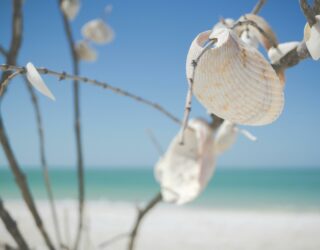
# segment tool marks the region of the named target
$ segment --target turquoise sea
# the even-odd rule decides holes
[[[313,168],[275,169],[258,169],[220,168],[216,172],[213,178],[207,188],[196,201],[188,206],[205,206],[231,209],[236,208],[251,209],[312,210],[320,211],[320,169]],[[86,172],[86,199],[93,200],[124,201],[137,202],[144,201],[151,198],[160,188],[154,178],[152,169],[114,168],[87,168]],[[50,170],[50,175],[52,182],[55,198],[60,200],[77,199],[77,182],[75,169],[65,168],[55,168]],[[6,167],[0,167],[0,196],[4,199],[21,199],[20,195],[11,172]],[[38,199],[46,199],[46,195],[41,171],[36,168],[26,168],[25,172],[35,198]]]

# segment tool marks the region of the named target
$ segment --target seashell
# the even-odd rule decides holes
[[[316,23],[310,28],[309,24],[307,22],[304,29],[304,40],[306,43],[307,48],[313,60],[319,60],[320,56],[320,15],[316,15],[318,16],[315,16],[316,20]]]
[[[217,22],[214,26],[212,30],[214,31],[215,30],[223,28],[231,28],[235,22],[234,19],[228,18],[224,19],[221,19],[218,23]]]
[[[239,21],[244,21],[249,20],[255,22],[268,36],[272,41],[275,44],[277,44],[277,38],[270,25],[260,16],[252,14],[246,14],[239,19]],[[245,30],[248,30],[250,34],[256,38],[268,51],[270,48],[273,44],[270,44],[270,41],[263,35],[259,32],[259,30],[251,25],[241,25],[243,26],[238,26],[235,30],[239,37]]]
[[[46,85],[38,71],[35,67],[30,61],[26,66],[26,76],[31,85],[41,93],[46,96],[53,100],[55,100],[55,97]]]
[[[96,60],[97,58],[97,54],[95,50],[89,46],[89,44],[85,41],[81,41],[76,44],[76,48],[77,57],[82,60],[92,62]]]
[[[216,155],[219,155],[223,153],[227,150],[235,143],[238,133],[241,133],[250,140],[252,141],[256,141],[258,139],[246,130],[238,128],[235,124],[227,120],[224,120],[224,121],[219,127],[214,137],[214,151]]]
[[[258,48],[259,46],[259,40],[247,30],[245,30],[241,35],[240,37],[243,42],[255,48]]]
[[[205,43],[210,35],[217,37],[216,46],[207,50],[202,56],[197,64],[195,75],[193,81],[193,92],[197,99],[209,112],[234,123],[245,125],[265,125],[271,123],[277,119],[282,111],[284,103],[284,98],[283,89],[279,79],[276,73],[269,63],[258,50],[242,42],[232,30],[228,29],[219,29],[211,34],[211,30],[199,34],[192,43],[187,57],[186,70],[188,79],[192,78],[193,69],[192,62],[201,52]]]
[[[110,43],[114,38],[114,33],[111,27],[105,23],[102,19],[95,19],[88,22],[82,27],[81,31],[83,36],[88,39],[96,43],[101,44]]]
[[[180,143],[180,133],[173,139],[167,151],[161,159],[157,162],[155,169],[155,175],[161,186],[161,192],[164,201],[179,204],[183,204],[191,201],[197,197],[206,186],[213,174],[215,167],[215,155],[213,149],[214,143],[212,133],[213,135],[213,130],[207,122],[199,119],[194,119],[189,122],[189,128],[185,132],[185,142],[182,146]]]
[[[280,44],[278,44],[277,48],[271,47],[268,51],[268,56],[272,64],[276,62],[282,58],[285,55],[292,50],[296,48],[299,44],[299,42],[295,41],[291,42],[288,42]]]
[[[80,1],[78,0],[62,0],[61,5],[61,9],[68,19],[69,20],[73,20],[77,15],[80,9]]]

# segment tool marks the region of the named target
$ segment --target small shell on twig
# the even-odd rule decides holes
[[[107,24],[101,19],[95,19],[88,22],[82,27],[81,31],[83,36],[87,39],[99,44],[103,44],[110,43],[114,38],[114,33],[111,27]]]
[[[155,172],[157,180],[160,182],[162,196],[164,201],[179,204],[183,204],[191,201],[196,198],[205,187],[213,174],[215,167],[215,157],[213,149],[214,142],[213,139],[213,130],[207,122],[199,119],[189,121],[189,128],[185,132],[185,142],[182,146],[180,143],[180,133],[173,139],[165,155],[160,159],[156,165]]]
[[[252,141],[256,141],[257,139],[256,137],[252,135],[249,131],[242,129],[238,128],[235,124],[227,120],[225,120],[220,126],[217,131],[214,137],[214,151],[216,155],[220,155],[221,154],[227,150],[235,143],[236,139],[238,133],[241,133],[250,140]]]
[[[233,25],[235,21],[234,20],[230,18],[225,18],[227,19],[222,18],[219,22],[215,24],[212,30],[214,31],[215,30],[223,28],[231,28]]]
[[[319,60],[320,58],[320,15],[318,15],[314,18],[316,18],[316,23],[310,28],[309,24],[307,22],[304,29],[304,39],[306,43],[307,48],[313,60]]]
[[[245,21],[247,20],[255,22],[267,35],[271,40],[273,44],[277,44],[277,40],[276,36],[271,27],[266,21],[265,19],[264,19],[260,16],[252,14],[251,15],[250,13],[243,16],[238,20],[241,21]],[[261,34],[257,28],[250,25],[245,25],[241,26],[238,26],[235,30],[239,37],[243,32],[247,30],[250,34],[250,35],[254,37],[268,50],[272,45],[268,39],[262,34]]]
[[[66,16],[69,20],[73,20],[75,18],[79,11],[80,7],[80,1],[78,0],[62,0],[61,5],[61,9]]]
[[[203,49],[210,35],[217,39],[216,46],[207,50],[198,62],[193,81],[193,90],[194,94],[201,104],[211,113],[237,124],[248,125],[265,125],[271,123],[277,119],[282,111],[284,103],[284,98],[283,89],[279,79],[276,73],[270,64],[259,51],[255,48],[246,44],[238,38],[236,34],[230,29],[219,29],[212,32],[208,31],[199,34],[192,43],[188,53],[186,65],[187,78],[191,80],[193,71],[193,61]]]
[[[76,49],[77,57],[82,60],[92,62],[96,60],[97,58],[97,54],[95,50],[89,46],[89,44],[85,41],[81,41],[76,44]]]
[[[31,62],[28,62],[26,66],[26,76],[31,85],[41,93],[46,96],[53,100],[55,100],[55,98],[54,96],[46,85],[41,76],[37,70]]]
[[[272,64],[276,62],[282,58],[285,55],[292,50],[296,48],[299,44],[299,42],[295,41],[291,42],[288,42],[279,44],[277,47],[278,48],[271,47],[268,51],[268,56]]]

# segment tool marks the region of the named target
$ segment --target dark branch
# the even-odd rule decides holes
[[[310,7],[307,1],[308,0],[300,0],[300,6],[311,28],[316,22],[315,15],[313,8]]]
[[[28,250],[30,249],[20,231],[16,223],[9,213],[5,208],[3,205],[3,202],[1,198],[0,199],[0,216],[5,225],[6,228],[13,238],[18,246],[21,250]],[[7,244],[6,247],[7,250],[9,246]]]
[[[142,209],[138,209],[138,214],[133,228],[129,236],[130,237],[129,239],[128,250],[132,250],[134,249],[136,237],[141,223],[144,218],[152,208],[154,208],[158,203],[162,201],[162,197],[161,193],[158,193],[146,206],[146,207]]]

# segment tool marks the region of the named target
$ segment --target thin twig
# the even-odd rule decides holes
[[[0,216],[5,225],[6,228],[13,238],[18,246],[21,250],[28,250],[30,249],[24,238],[21,233],[16,223],[9,213],[5,208],[3,205],[3,202],[1,198],[0,199]]]
[[[84,77],[72,75],[65,72],[60,73],[46,68],[37,68],[38,72],[41,74],[46,74],[51,75],[56,77],[60,80],[77,80],[87,84],[93,85],[106,89],[110,90],[115,93],[124,96],[128,97],[134,100],[149,106],[157,110],[165,115],[173,121],[178,124],[181,124],[181,121],[179,119],[164,108],[158,104],[136,95],[126,91],[117,87],[115,87],[107,83],[91,79]],[[21,70],[24,68],[12,65],[2,64],[4,65],[0,65],[0,70],[5,71],[14,71]],[[24,70],[23,72],[22,70],[21,74],[25,74]]]
[[[164,153],[164,151],[162,147],[157,139],[154,134],[152,130],[151,129],[147,129],[146,132],[150,140],[159,154],[159,155],[163,155]]]
[[[255,6],[251,12],[251,13],[256,15],[257,14],[258,14],[263,6],[266,2],[268,0],[259,0],[257,4]]]
[[[199,61],[205,52],[209,49],[210,49],[213,44],[217,42],[217,39],[212,39],[208,38],[210,39],[208,43],[205,46],[197,57],[193,61],[192,59],[191,65],[193,68],[193,70],[192,75],[190,79],[188,79],[188,90],[186,98],[185,106],[184,115],[181,132],[181,137],[180,144],[182,145],[184,142],[184,132],[188,125],[189,116],[191,111],[192,99],[193,91],[193,87],[195,76],[197,66]]]
[[[45,229],[41,218],[38,212],[33,198],[27,182],[25,177],[17,161],[13,151],[10,144],[2,119],[2,115],[0,111],[0,142],[3,148],[5,154],[10,166],[11,170],[15,177],[16,182],[19,188],[25,202],[32,215],[35,222],[47,246],[50,250],[54,250],[54,246],[51,242],[50,238]],[[7,51],[6,62],[7,64],[16,65],[17,57],[21,46],[22,38],[22,26],[23,28],[22,10],[23,0],[13,0],[12,32],[10,46],[8,53]],[[2,73],[0,84],[2,84],[11,74],[10,70]]]
[[[74,249],[77,250],[80,242],[83,228],[84,213],[85,201],[85,188],[83,160],[83,154],[81,132],[80,107],[79,94],[80,88],[78,80],[73,80],[74,109],[74,125],[76,140],[77,162],[78,191],[79,209],[78,207],[79,214],[77,231],[74,245]],[[59,8],[63,19],[64,28],[66,35],[69,47],[71,54],[72,63],[73,67],[73,74],[77,76],[79,75],[79,62],[76,51],[75,46],[74,38],[73,37],[70,23],[64,12]],[[58,0],[59,5],[61,5],[61,0]]]
[[[316,15],[320,15],[320,0],[314,0],[314,3],[313,10]]]
[[[300,5],[301,9],[303,12],[307,20],[307,21],[311,28],[316,22],[316,20],[314,10],[314,9],[310,7],[307,1],[308,0],[300,0]]]
[[[98,248],[105,248],[118,241],[126,238],[130,236],[130,233],[121,233],[123,234],[119,234],[102,243],[98,245]]]
[[[0,97],[2,96],[7,86],[12,79],[21,74],[21,71],[16,71],[12,73],[5,79],[3,80],[5,81],[1,82],[0,89]]]
[[[35,111],[36,121],[38,133],[39,141],[39,148],[41,164],[42,172],[45,185],[47,194],[48,196],[50,207],[51,212],[54,225],[55,232],[57,241],[60,247],[62,244],[60,229],[59,224],[53,192],[51,187],[52,187],[49,175],[48,168],[45,151],[45,142],[44,131],[42,123],[42,119],[39,102],[34,90],[34,89],[29,83],[25,76],[24,78],[25,82],[32,101],[33,107]]]
[[[132,230],[131,230],[129,238],[128,250],[132,250],[134,249],[136,237],[140,226],[142,221],[147,214],[152,209],[159,203],[162,201],[162,197],[161,193],[158,193],[143,209],[138,209],[138,212],[135,223]]]

